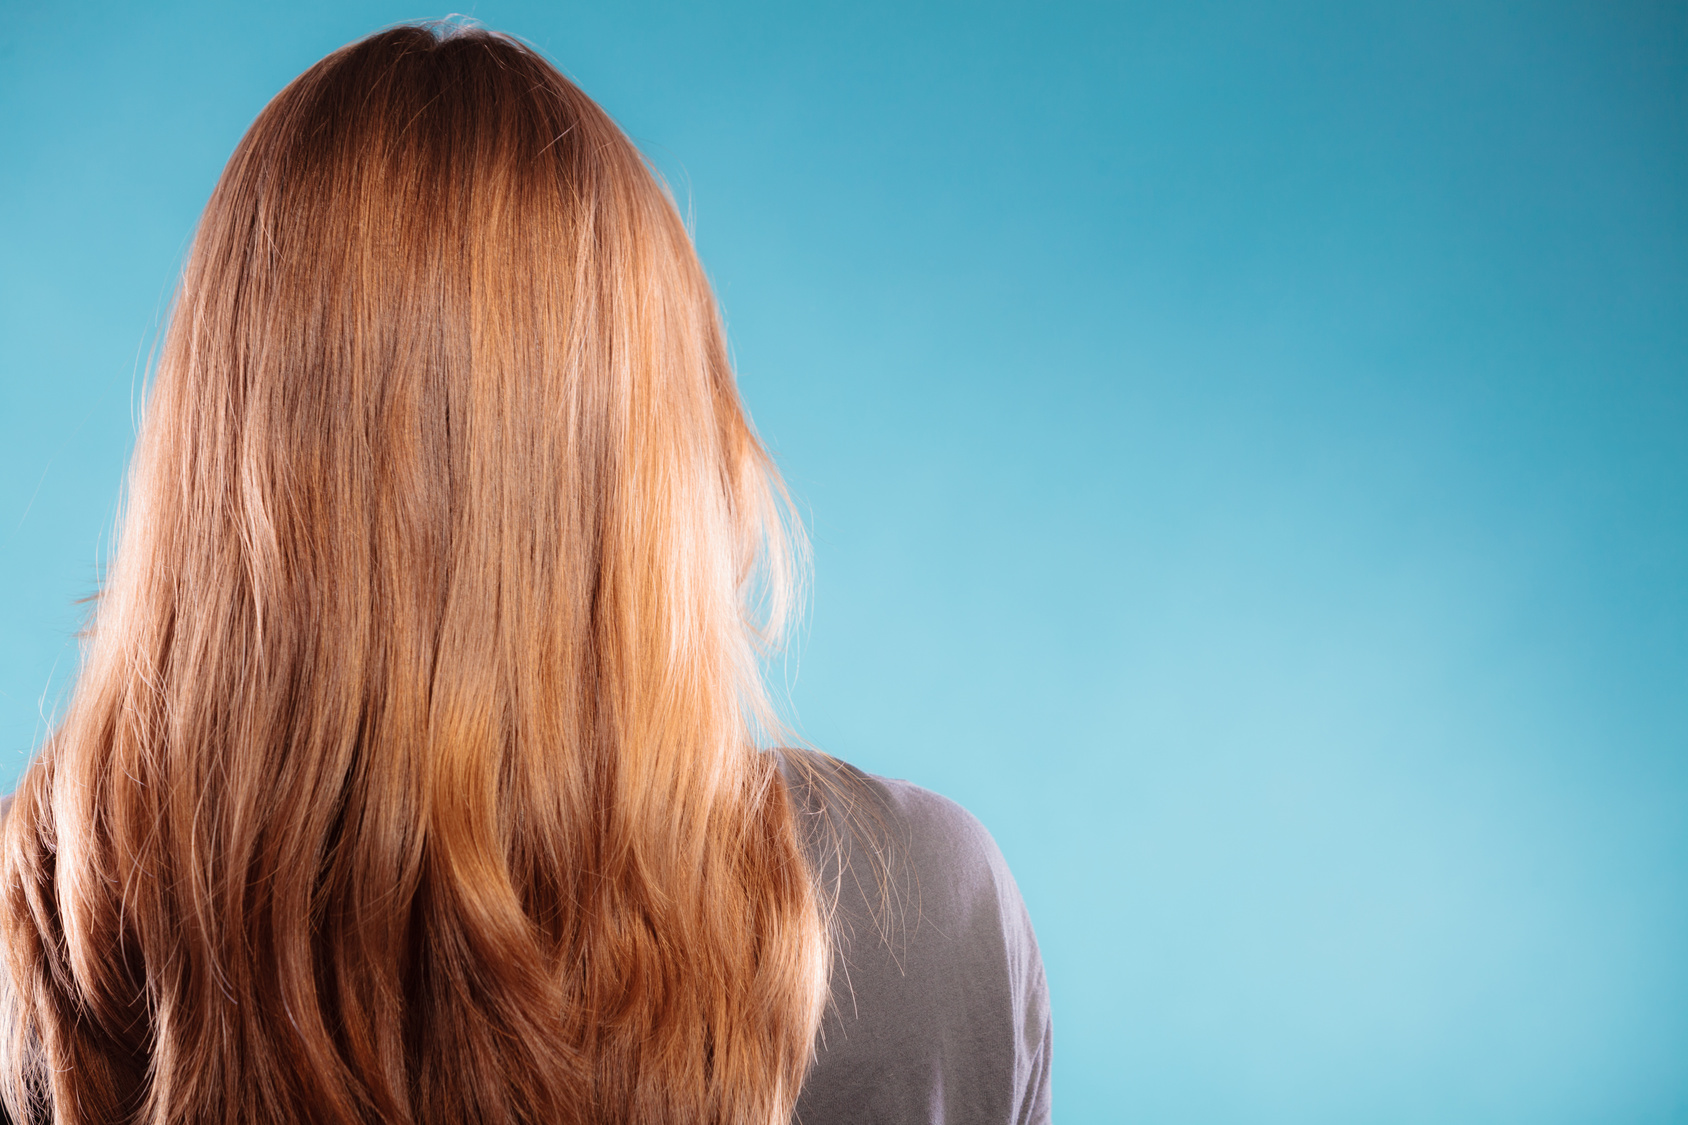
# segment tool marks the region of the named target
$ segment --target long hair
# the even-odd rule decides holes
[[[606,114],[529,47],[479,29],[402,27],[353,44],[313,66],[264,109],[231,158],[198,228],[162,348],[131,468],[125,519],[67,713],[23,778],[3,835],[4,1097],[13,1115],[71,1122],[781,1122],[791,1115],[826,996],[827,934],[784,785],[754,736],[767,715],[757,648],[787,607],[794,550],[777,477],[742,411],[710,288],[671,199]]]

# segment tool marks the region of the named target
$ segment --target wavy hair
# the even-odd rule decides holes
[[[226,167],[198,228],[165,336],[131,468],[124,522],[67,713],[23,778],[3,832],[4,1098],[14,1116],[74,1122],[765,1122],[790,1118],[826,997],[828,945],[816,888],[779,772],[754,740],[768,716],[757,652],[787,611],[800,533],[739,400],[711,290],[672,200],[606,113],[528,46],[478,29],[412,26],[386,31],[331,54],[287,87],[257,118]]]

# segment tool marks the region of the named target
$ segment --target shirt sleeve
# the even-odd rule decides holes
[[[853,811],[871,830],[854,833],[832,870],[837,888],[832,999],[823,1023],[817,1059],[800,1096],[797,1120],[803,1125],[849,1122],[1035,1124],[1049,1122],[1052,1024],[1043,966],[1027,910],[1000,851],[983,826],[957,804],[920,787],[853,772],[866,798]]]

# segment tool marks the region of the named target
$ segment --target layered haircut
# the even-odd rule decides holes
[[[507,37],[460,27],[403,27],[348,46],[305,72],[261,113],[230,160],[198,228],[162,348],[131,469],[126,512],[70,705],[23,780],[4,830],[4,1094],[12,1115],[70,1122],[776,1122],[790,1117],[826,995],[828,939],[781,775],[753,738],[767,714],[757,650],[789,607],[794,540],[776,476],[741,407],[711,292],[671,198],[605,113],[534,51]]]

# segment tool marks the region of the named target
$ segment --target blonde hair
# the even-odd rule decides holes
[[[49,1108],[60,1122],[775,1122],[790,1117],[826,996],[828,940],[780,774],[752,737],[768,716],[756,648],[788,609],[793,551],[778,480],[741,407],[710,288],[670,198],[603,110],[527,46],[478,29],[402,27],[346,47],[305,72],[265,109],[236,149],[208,205],[187,263],[133,460],[126,519],[68,713],[22,781],[4,833],[5,1102],[20,1119]]]

